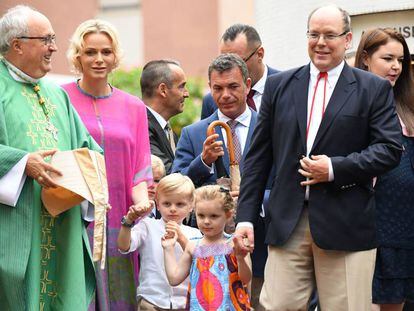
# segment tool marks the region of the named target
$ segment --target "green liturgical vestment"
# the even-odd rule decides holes
[[[49,215],[42,205],[40,196],[41,188],[37,182],[31,178],[27,177],[15,208],[0,203],[0,310],[56,310],[63,311],[86,310],[95,290],[95,283],[92,259],[80,207],[76,206],[54,218]],[[63,151],[84,147],[96,150],[101,150],[90,136],[71,104],[66,94],[61,88],[42,79],[38,83],[40,90],[39,94],[44,98],[50,121],[58,131],[50,131],[44,111],[31,84],[19,82],[13,79],[4,63],[0,61],[0,178],[4,176],[10,169],[28,153],[40,150],[58,149]]]

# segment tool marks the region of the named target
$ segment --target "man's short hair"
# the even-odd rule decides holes
[[[349,13],[345,10],[338,6],[334,5],[328,5],[335,8],[341,13],[344,27],[343,28],[343,32],[350,32],[351,30],[351,19]],[[312,16],[316,11],[324,7],[328,7],[326,6],[322,6],[315,9],[309,14],[308,18],[307,27],[309,31],[309,23]]]
[[[18,5],[11,8],[0,18],[0,54],[3,55],[7,53],[10,49],[11,41],[15,38],[29,35],[28,20],[31,14],[39,12],[25,5]]]
[[[195,188],[193,183],[191,179],[187,176],[183,175],[179,173],[173,173],[162,178],[158,185],[156,192],[156,199],[159,199],[160,195],[177,194],[183,197],[188,198],[189,201],[194,202],[195,196]]]
[[[160,60],[154,60],[149,62],[144,66],[141,77],[140,81],[142,96],[145,98],[150,98],[154,96],[155,91],[161,83],[165,83],[169,88],[172,87],[173,79],[172,75],[172,71],[170,67],[172,65],[180,66],[179,62],[173,60],[169,60],[164,59]]]
[[[245,24],[235,24],[227,28],[222,37],[222,41],[224,42],[229,41],[234,41],[239,34],[245,34],[247,41],[248,46],[258,46],[262,45],[262,42],[260,37],[258,33],[255,28],[249,25]]]
[[[222,54],[213,60],[208,69],[208,77],[211,82],[211,74],[214,70],[220,73],[230,70],[234,68],[238,68],[241,72],[244,84],[245,82],[245,85],[249,76],[248,70],[246,64],[241,57],[236,54],[232,53],[225,53],[227,54]]]

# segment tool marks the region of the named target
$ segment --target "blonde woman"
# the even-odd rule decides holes
[[[67,55],[76,73],[80,74],[80,78],[75,82],[63,86],[69,95],[71,101],[91,134],[104,150],[108,179],[111,209],[108,215],[108,256],[107,265],[105,270],[96,269],[97,286],[97,294],[96,305],[98,310],[136,310],[136,301],[135,294],[138,263],[136,254],[124,255],[119,254],[116,244],[116,240],[121,224],[122,216],[126,214],[131,205],[149,206],[147,191],[147,184],[152,178],[146,108],[141,100],[113,87],[108,82],[108,74],[119,65],[120,57],[120,50],[117,33],[113,26],[105,21],[97,20],[88,20],[79,25],[72,37]],[[123,220],[122,225],[126,226],[130,225]]]

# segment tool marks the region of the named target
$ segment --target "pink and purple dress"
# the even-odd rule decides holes
[[[97,286],[96,305],[98,310],[136,310],[136,290],[138,271],[138,255],[134,253],[127,255],[120,254],[117,247],[117,238],[120,227],[120,219],[127,213],[129,206],[133,204],[132,197],[132,188],[141,182],[146,181],[151,182],[152,178],[148,129],[146,111],[146,107],[140,99],[113,87],[111,94],[104,97],[95,97],[82,91],[77,83],[73,82],[62,86],[68,94],[73,105],[90,133],[96,141],[104,150],[109,190],[109,200],[112,207],[108,214],[107,233],[107,265],[105,270],[96,269]],[[93,233],[90,225],[88,230]]]
[[[249,297],[247,293],[246,288],[242,282],[238,273],[238,267],[237,260],[233,252],[233,248],[227,243],[208,245],[199,245],[201,238],[197,240],[197,244],[194,250],[192,263],[189,276],[190,281],[187,305],[187,309],[194,311],[244,311],[251,310]]]

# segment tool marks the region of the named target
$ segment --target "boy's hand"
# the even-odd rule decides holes
[[[173,229],[167,229],[167,226],[166,228],[166,232],[162,238],[161,239],[161,243],[163,248],[173,247],[177,241],[178,237],[178,236],[177,232]]]
[[[177,235],[177,239],[179,242],[181,238],[181,241],[184,236],[182,232],[179,224],[178,224],[174,221],[169,221],[168,223],[167,221],[165,228],[167,233],[171,232],[175,232]]]
[[[139,218],[141,218],[150,212],[153,208],[155,203],[151,200],[144,200],[142,201],[141,201],[137,204],[130,206],[128,213],[126,217],[132,222]]]

